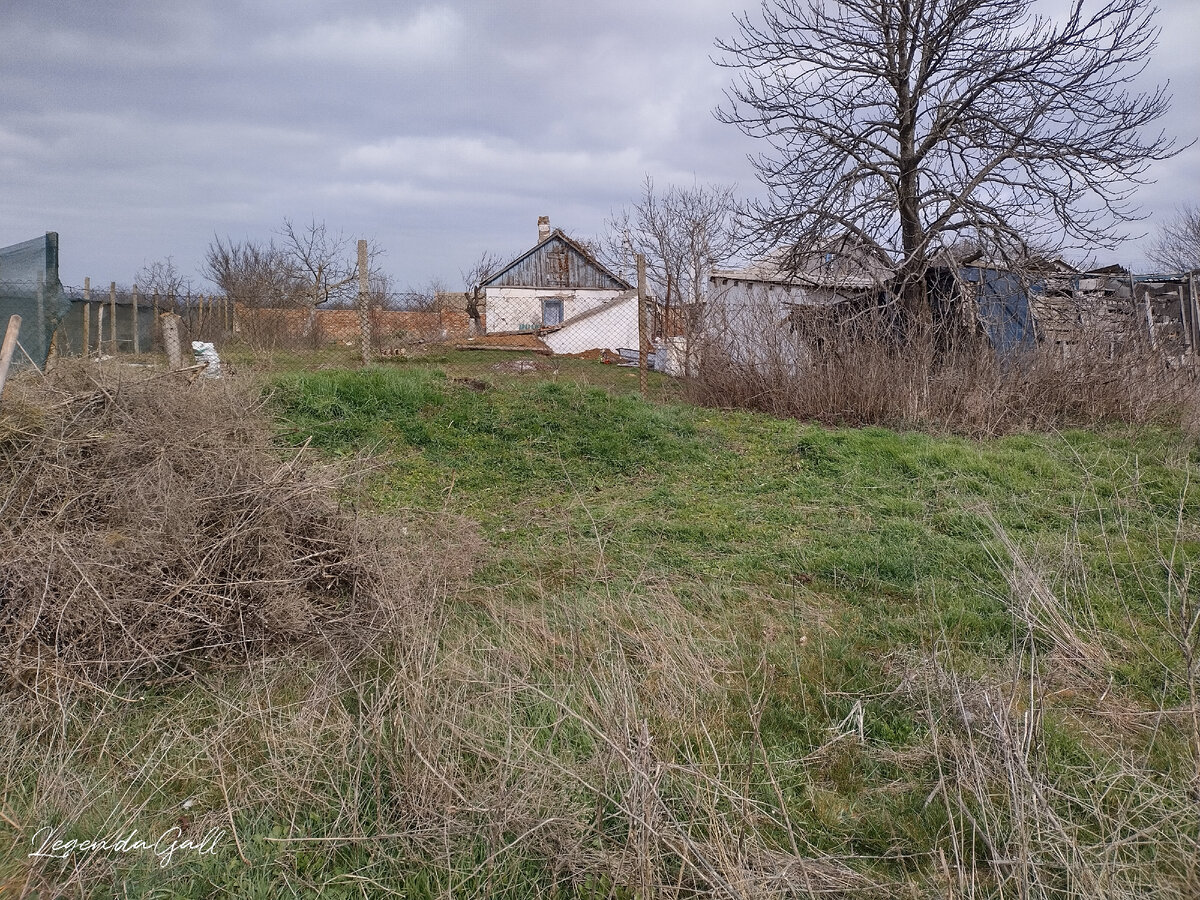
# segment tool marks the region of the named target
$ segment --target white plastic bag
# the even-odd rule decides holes
[[[192,347],[196,364],[209,363],[203,373],[205,377],[221,377],[220,360],[213,344],[209,342],[193,341],[191,345]]]

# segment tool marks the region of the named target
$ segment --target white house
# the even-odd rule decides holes
[[[547,216],[538,219],[538,244],[481,283],[486,305],[486,332],[491,335],[518,332],[537,332],[554,352],[575,353],[593,349],[615,349],[625,346],[637,346],[637,307],[633,286],[609,270],[581,245],[557,229],[551,230]],[[633,344],[629,344],[630,322],[632,326]]]

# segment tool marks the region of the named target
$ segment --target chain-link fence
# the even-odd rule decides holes
[[[90,286],[67,286],[62,289],[63,311],[57,322],[52,342],[54,353],[60,356],[87,356],[152,353],[163,350],[162,316],[169,314],[176,317],[178,334],[186,342],[197,340],[227,344],[233,335],[235,324],[235,309],[227,299],[216,295],[188,294],[183,296],[147,294],[134,287],[111,284],[101,289]]]

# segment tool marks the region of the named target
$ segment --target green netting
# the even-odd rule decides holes
[[[63,292],[58,270],[58,233],[48,233],[41,237],[0,249],[0,336],[7,326],[11,315],[21,315],[19,342],[25,353],[18,351],[13,360],[14,367],[27,363],[26,354],[39,366],[44,366],[55,329],[69,310],[70,304]]]

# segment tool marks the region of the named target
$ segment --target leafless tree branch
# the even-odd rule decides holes
[[[1028,244],[1090,250],[1114,245],[1122,224],[1139,215],[1131,197],[1152,164],[1183,149],[1153,126],[1168,109],[1170,100],[1162,87],[1140,94],[1130,87],[1145,66],[1159,36],[1148,0],[1071,0],[1066,16],[1054,21],[1034,12],[1034,0],[763,0],[760,21],[740,15],[737,36],[718,43],[721,64],[739,73],[716,117],[771,146],[753,160],[768,194],[741,211],[750,237],[761,247],[819,241],[837,230],[884,247],[898,262],[897,290],[910,311],[925,316],[924,274],[938,250],[964,238],[1009,254]]]

